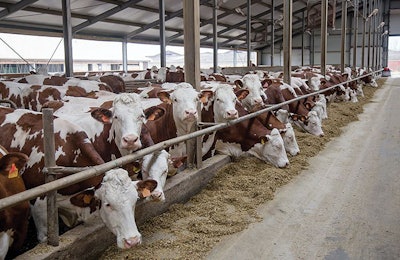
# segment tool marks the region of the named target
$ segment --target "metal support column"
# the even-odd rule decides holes
[[[288,1],[284,1],[283,8],[284,23],[283,32],[283,81],[286,83],[290,85],[291,81],[291,62],[292,40],[292,0],[286,0]]]
[[[48,183],[57,179],[52,169],[56,166],[55,155],[54,125],[53,120],[53,109],[49,108],[45,108],[43,111],[43,120],[44,142],[44,147],[45,157],[44,159],[45,167],[47,171],[45,175],[45,182]],[[59,246],[59,228],[58,219],[57,196],[57,191],[53,191],[46,194],[47,204],[47,230],[48,244],[54,246]]]
[[[200,91],[200,5],[199,0],[183,0],[184,34],[184,50],[185,82],[189,83],[198,91]],[[190,169],[195,166],[195,158],[197,158],[197,167],[200,168],[202,163],[201,137],[189,140],[186,145],[187,153],[187,162]],[[195,131],[194,127],[191,131]],[[198,120],[201,120],[200,116]]]
[[[73,75],[73,65],[72,44],[72,32],[71,11],[71,5],[70,0],[62,0],[63,25],[64,50],[65,60],[65,76],[68,77],[72,77]]]
[[[371,17],[368,17],[368,36],[367,34],[368,39],[367,44],[368,46],[367,51],[368,49],[367,56],[367,69],[369,70],[371,67],[371,25]],[[372,6],[371,1],[373,1],[374,0],[370,0],[369,3],[369,14],[371,14],[372,10]]]
[[[345,46],[346,40],[346,35],[347,17],[347,0],[342,0],[342,8],[341,27],[341,70],[342,74],[344,72],[345,64],[345,60],[346,44]]]
[[[354,0],[354,21],[353,44],[353,68],[355,69],[357,66],[357,47],[358,29],[358,0]]]
[[[218,4],[218,0],[214,0],[213,19],[213,70],[215,74],[217,72],[218,62],[218,30],[217,26],[218,26],[217,12]]]
[[[275,43],[274,45],[275,39],[275,19],[274,15],[275,11],[275,1],[273,0],[271,2],[271,37],[271,46],[270,44],[271,50],[270,48],[271,56],[271,67],[274,66],[274,55]]]
[[[166,67],[166,46],[165,27],[165,5],[164,0],[159,0],[159,18],[160,22],[159,24],[160,44],[160,67]]]
[[[247,12],[246,29],[247,31],[246,36],[247,54],[247,63],[248,67],[251,67],[252,64],[251,59],[251,0],[247,0]]]
[[[327,46],[327,32],[328,4],[328,0],[320,0],[322,1],[321,10],[321,59],[321,74],[325,76],[326,74],[326,66]]]
[[[363,23],[362,40],[361,57],[361,68],[365,69],[365,42],[366,30],[366,26],[367,20],[365,19],[367,14],[367,7],[366,0],[363,0]]]
[[[301,65],[304,66],[304,40],[305,24],[305,11],[303,11],[302,14],[302,28],[301,49]]]
[[[372,25],[372,48],[371,65],[373,70],[377,69],[376,68],[376,64],[375,61],[376,61],[375,57],[376,53],[376,39],[377,23],[377,19],[378,19],[377,15],[375,15],[373,16]],[[377,0],[375,0],[373,6],[374,9],[378,8],[377,7]]]
[[[128,67],[127,50],[127,42],[125,39],[122,43],[122,56],[123,66],[123,70],[126,74],[128,71]]]

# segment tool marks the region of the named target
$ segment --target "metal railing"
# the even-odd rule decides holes
[[[278,109],[283,106],[314,95],[323,93],[344,84],[381,72],[383,68],[365,75],[332,86],[328,88],[297,97],[291,100],[286,101],[240,117],[225,123],[219,123],[197,131],[161,142],[133,153],[103,164],[89,167],[82,171],[76,173],[30,189],[20,193],[9,196],[0,200],[0,210],[17,204],[21,202],[33,199],[45,194],[56,191],[60,189],[85,180],[95,176],[98,176],[113,168],[120,167],[128,163],[130,163],[150,153],[164,149],[168,147],[188,140],[194,138],[220,130],[270,111]],[[81,168],[72,168],[72,170],[67,167],[54,166],[49,168],[48,171],[53,173],[62,172],[73,172]]]

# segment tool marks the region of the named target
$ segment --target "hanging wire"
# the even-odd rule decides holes
[[[59,46],[63,40],[63,38],[61,38],[54,51],[53,52],[46,65],[46,71],[48,68],[48,66],[53,57]]]
[[[25,61],[27,65],[28,65],[34,70],[36,69],[25,59],[15,50],[5,41],[0,37],[0,40],[7,46],[16,54],[24,61]]]

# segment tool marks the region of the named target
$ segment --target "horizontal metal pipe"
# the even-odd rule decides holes
[[[345,84],[382,71],[384,69],[381,69],[361,77],[355,78],[351,80],[337,84],[326,89],[321,90],[292,99],[249,114],[225,123],[220,123],[198,131],[185,135],[180,136],[151,146],[140,150],[112,161],[99,165],[91,167],[88,169],[36,187],[0,200],[0,210],[14,205],[23,201],[32,199],[52,191],[60,189],[82,181],[92,177],[100,175],[107,171],[117,167],[120,167],[153,152],[164,149],[168,147],[202,135],[211,133],[257,116],[266,112],[277,109],[283,106],[307,97],[323,93],[340,85]]]

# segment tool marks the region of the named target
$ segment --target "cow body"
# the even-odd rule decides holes
[[[8,208],[0,210],[0,259],[5,259],[9,249],[14,252],[18,251],[22,247],[27,235],[29,212],[29,203],[25,201]],[[24,154],[17,152],[8,153],[3,147],[0,147],[0,199],[25,191],[25,185],[20,175],[19,170],[23,168],[28,160],[28,157]]]

